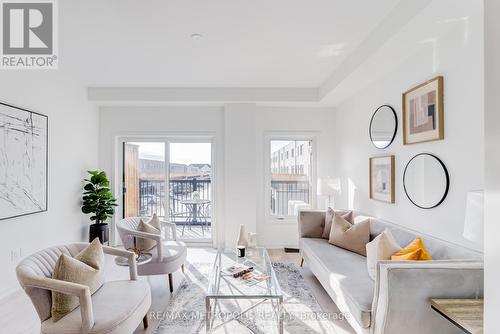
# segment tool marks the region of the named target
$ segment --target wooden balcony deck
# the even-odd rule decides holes
[[[177,225],[177,238],[181,240],[189,241],[200,240],[211,240],[212,236],[212,227],[207,228],[205,227],[202,231],[202,226],[198,225],[192,225],[190,228],[187,224],[184,228],[184,235],[183,232],[183,225]]]

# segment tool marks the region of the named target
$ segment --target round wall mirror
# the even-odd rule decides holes
[[[419,208],[426,209],[434,208],[441,204],[446,198],[449,188],[449,175],[446,167],[442,161],[437,157],[431,154],[423,153],[415,156],[409,161],[405,168],[403,176],[403,184],[405,192],[410,201]]]
[[[398,123],[397,118],[396,112],[391,106],[387,105],[382,105],[375,111],[371,119],[369,128],[370,136],[371,141],[376,148],[382,149],[386,148],[391,145],[396,135]]]

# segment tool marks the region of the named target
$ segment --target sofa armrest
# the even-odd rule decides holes
[[[145,232],[129,229],[125,229],[125,234],[128,235],[135,236],[136,238],[140,238],[151,239],[155,241],[156,241],[157,255],[158,255],[156,260],[160,263],[163,258],[163,246],[161,234],[157,234]]]
[[[176,224],[174,223],[161,220],[161,224],[167,228],[170,228],[170,234],[171,240],[172,240],[176,241],[177,239]]]
[[[298,220],[299,238],[307,237],[310,238],[321,238],[323,232],[325,219],[325,215],[326,211],[322,210],[304,210],[299,212],[298,216]]]
[[[24,277],[24,287],[31,287],[77,296],[79,299],[82,324],[82,333],[89,333],[94,325],[94,321],[91,296],[89,287],[81,284],[54,279],[46,277]]]
[[[484,267],[483,263],[478,261],[439,260],[437,261],[380,261],[377,265],[377,273],[374,297],[372,308],[371,326],[374,334],[425,333],[454,333],[455,327],[431,309],[430,298],[481,298],[483,294],[483,287]]]
[[[111,255],[124,257],[128,259],[128,264],[129,270],[130,280],[137,280],[137,263],[135,257],[135,253],[130,251],[120,249],[107,246],[103,246],[103,253]]]

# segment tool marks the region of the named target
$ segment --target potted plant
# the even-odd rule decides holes
[[[192,199],[195,200],[200,200],[201,196],[199,192],[197,191],[193,191],[192,194]]]
[[[90,220],[94,222],[89,228],[89,243],[97,237],[103,243],[107,242],[109,233],[106,221],[109,218],[114,214],[114,207],[117,206],[116,201],[109,187],[109,181],[104,171],[87,171],[90,175],[90,179],[84,179],[85,182],[82,200],[82,212],[85,214],[92,214]]]

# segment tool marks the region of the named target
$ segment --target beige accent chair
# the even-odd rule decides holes
[[[156,234],[138,231],[137,228],[141,219],[145,222],[149,219],[145,217],[131,217],[120,220],[117,224],[117,229],[125,249],[134,249],[134,238],[148,238],[156,241],[156,245],[153,249],[146,251],[153,255],[152,261],[138,266],[138,275],[164,275],[168,273],[170,292],[173,292],[173,278],[172,273],[180,269],[184,272],[184,264],[186,260],[187,250],[185,243],[177,240],[176,229],[176,225],[170,222],[160,221],[162,226],[170,228],[170,234],[167,229],[160,234]],[[161,236],[165,231],[165,237]]]
[[[149,285],[144,281],[137,280],[137,268],[134,253],[127,251],[103,246],[104,253],[128,258],[130,276],[130,280],[108,281],[91,296],[89,287],[84,285],[51,278],[57,260],[62,253],[74,257],[89,244],[87,243],[73,243],[49,248],[31,255],[20,262],[16,269],[18,281],[31,300],[41,321],[41,333],[48,334],[71,334],[75,333],[94,334],[100,333],[113,334],[132,333],[143,320],[144,328],[148,326],[147,313],[151,305],[151,293]],[[52,291],[78,296],[81,305],[56,322],[51,318]]]

